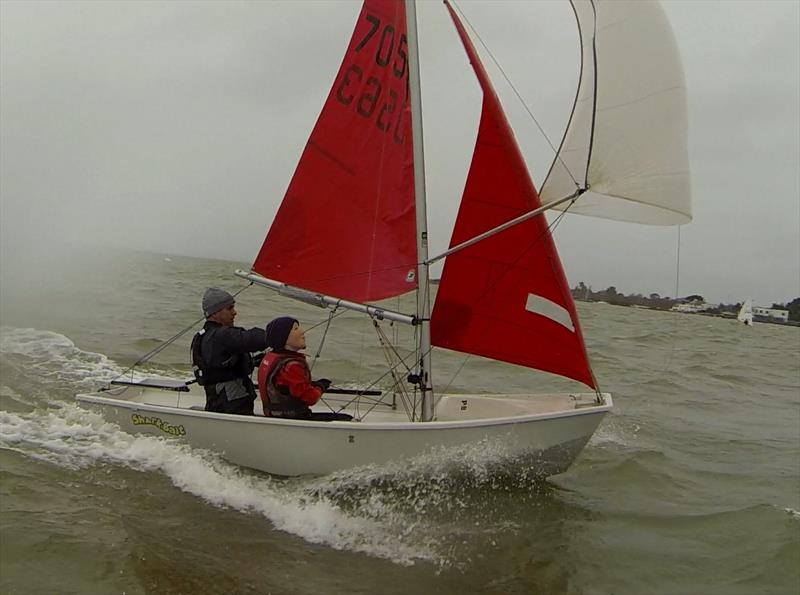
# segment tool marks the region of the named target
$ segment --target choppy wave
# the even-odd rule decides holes
[[[81,349],[67,336],[54,332],[28,328],[2,327],[0,334],[0,354],[3,364],[18,372],[19,381],[18,394],[23,386],[30,392],[30,388],[37,385],[46,386],[61,392],[73,393],[94,390],[121,376],[131,380],[143,379],[154,374],[183,379],[185,375],[168,366],[149,364],[134,369],[124,367],[103,354]]]
[[[79,390],[88,390],[105,383],[121,374],[123,369],[104,355],[79,349],[67,336],[53,332],[27,328],[2,327],[0,331],[0,354],[13,365],[23,368],[29,377],[53,381],[62,384],[67,383]]]
[[[12,388],[4,384],[0,386],[0,399],[5,399],[5,402],[11,401],[19,405],[24,405],[26,406],[30,404],[25,400],[22,394],[16,391]]]
[[[107,466],[166,477],[173,486],[213,506],[260,516],[278,530],[312,543],[408,565],[462,570],[478,582],[484,569],[512,587],[506,592],[529,592],[531,576],[546,577],[540,592],[557,592],[574,583],[574,592],[648,592],[648,588],[678,581],[683,593],[700,592],[709,580],[750,581],[759,586],[778,576],[777,585],[796,584],[797,523],[796,474],[797,365],[780,358],[796,349],[796,334],[742,339],[736,327],[693,325],[692,318],[680,319],[687,332],[656,332],[631,324],[625,316],[608,319],[622,309],[589,306],[595,331],[588,338],[598,379],[614,393],[615,405],[571,472],[544,483],[520,474],[497,473],[495,453],[479,449],[460,458],[444,455],[403,464],[351,470],[316,478],[280,479],[234,467],[212,454],[159,438],[130,435],[72,404],[72,394],[91,389],[121,374],[123,366],[109,357],[79,348],[82,335],[90,345],[103,343],[90,331],[67,336],[43,330],[4,328],[0,332],[0,354],[3,376],[0,392],[0,448],[67,470]],[[371,362],[354,361],[352,341],[339,346],[330,340],[331,351],[319,360],[320,372],[334,368],[344,380],[373,372]],[[511,368],[481,363],[463,368],[470,381],[542,387]],[[128,334],[117,338],[107,353],[152,348],[161,329],[149,329],[144,338],[120,324]],[[629,562],[625,582],[616,584],[604,561],[622,556]],[[699,555],[717,560],[717,568],[692,570]],[[737,561],[745,557],[764,571],[742,569]],[[552,584],[543,566],[560,569]],[[756,543],[772,540],[769,552]],[[639,313],[637,320],[647,322],[649,313]],[[727,593],[722,587],[703,592]]]
[[[439,567],[468,564],[469,556],[454,553],[461,542],[479,537],[491,544],[495,536],[518,528],[512,519],[487,522],[492,503],[485,493],[531,495],[544,488],[536,477],[528,476],[525,470],[498,469],[496,462],[507,457],[486,443],[453,453],[445,450],[409,462],[357,468],[318,478],[282,480],[232,466],[213,454],[167,439],[127,434],[101,416],[63,399],[25,395],[5,385],[2,394],[34,409],[0,411],[0,446],[41,462],[75,470],[106,463],[145,472],[164,473],[176,487],[216,506],[263,515],[275,528],[300,537],[309,542],[383,558],[405,565],[422,559]],[[108,381],[122,373],[121,367],[103,355],[80,350],[67,336],[34,329],[3,329],[2,355],[30,375],[36,375],[44,385],[65,385],[77,392]],[[475,515],[473,523],[463,524],[463,514]]]
[[[612,444],[618,446],[629,446],[635,443],[641,427],[638,423],[631,423],[620,419],[613,411],[610,415],[607,415],[604,421],[598,428],[590,439],[590,444],[599,446],[603,445]]]
[[[409,462],[347,470],[324,477],[281,479],[235,467],[212,453],[164,438],[126,434],[99,415],[70,403],[26,413],[0,411],[0,448],[11,450],[38,461],[70,469],[83,469],[99,464],[112,464],[144,472],[164,473],[176,488],[196,496],[212,505],[262,515],[276,528],[313,543],[387,559],[406,566],[422,560],[440,567],[468,565],[470,557],[456,551],[465,540],[479,536],[491,545],[495,536],[516,531],[520,525],[507,515],[502,517],[509,494],[524,500],[552,489],[523,473],[507,474],[497,473],[492,464],[494,456],[477,447],[455,460],[449,453]],[[499,504],[485,497],[487,491],[504,501]],[[475,519],[465,525],[464,514]]]
[[[483,488],[503,491],[536,480],[522,474],[509,477],[494,472],[492,463],[499,455],[483,444],[471,450],[434,456],[404,464],[362,468],[315,479],[281,480],[232,466],[211,453],[157,437],[129,435],[100,416],[46,390],[52,386],[66,387],[69,394],[91,389],[120,375],[124,369],[106,356],[77,348],[71,339],[55,332],[4,327],[0,349],[4,364],[19,370],[18,387],[3,386],[0,395],[27,407],[0,409],[0,447],[51,465],[77,470],[100,464],[110,464],[145,472],[164,473],[175,487],[205,500],[209,504],[262,515],[277,529],[300,537],[309,542],[383,558],[406,565],[422,559],[439,567],[450,565],[454,540],[466,530],[491,540],[495,533],[512,530],[513,523],[474,523],[465,528],[459,522],[441,522],[444,517],[456,518],[476,502],[470,499]],[[422,511],[437,511],[439,522],[432,522]],[[37,389],[31,392],[30,378],[37,378]]]
[[[24,415],[0,410],[0,447],[16,451],[36,460],[72,469],[80,469],[101,463],[108,463],[146,472],[164,473],[177,488],[203,499],[212,505],[261,514],[277,529],[296,535],[310,542],[385,558],[403,564],[412,564],[415,560],[442,561],[435,550],[435,543],[410,530],[406,519],[398,518],[389,502],[370,501],[370,514],[346,512],[335,500],[336,490],[315,481],[309,484],[284,482],[262,474],[250,473],[226,463],[214,454],[161,438],[130,435],[104,420],[100,415],[70,404]]]
[[[800,521],[800,511],[794,509],[789,507],[785,508],[782,509],[789,514],[789,516],[795,520]]]

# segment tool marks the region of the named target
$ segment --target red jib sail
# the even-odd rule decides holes
[[[540,215],[447,257],[431,320],[431,340],[434,345],[546,371],[577,380],[591,387],[595,387],[573,301],[544,216]],[[447,5],[483,91],[482,113],[473,157],[451,241],[451,248],[541,205],[539,198],[501,106],[485,70],[454,11]]]
[[[408,54],[404,3],[391,0],[365,0],[341,66],[269,232],[252,267],[259,274],[295,286],[359,302],[377,300],[402,294],[416,288],[416,248],[411,120],[408,99]]]

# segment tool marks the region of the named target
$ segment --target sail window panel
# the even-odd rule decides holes
[[[556,322],[573,333],[575,329],[569,311],[558,304],[550,300],[534,294],[528,294],[525,309],[529,312],[542,316]]]

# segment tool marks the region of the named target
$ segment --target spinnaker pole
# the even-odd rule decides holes
[[[555,200],[523,214],[517,217],[461,243],[432,258],[427,261],[428,266],[450,255],[460,251],[494,235],[532,218],[546,211],[562,204],[568,201],[574,200],[582,194],[586,190],[582,189],[578,189],[571,195]]]
[[[419,387],[422,393],[421,406],[421,421],[431,421],[434,417],[434,406],[431,365],[430,318],[430,292],[428,254],[428,245],[422,117],[416,8],[415,0],[405,1],[409,60],[409,96],[412,126],[413,163],[416,215],[417,268],[417,295],[416,316],[419,322]]]

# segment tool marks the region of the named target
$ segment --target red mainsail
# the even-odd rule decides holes
[[[269,232],[252,267],[254,271],[266,277],[314,291],[359,302],[377,300],[405,293],[417,287],[413,168],[411,122],[408,98],[408,55],[404,4],[393,0],[365,0],[341,66]]]
[[[574,305],[565,276],[544,216],[539,215],[447,257],[431,319],[431,340],[434,345],[546,371],[577,380],[591,387],[595,387]],[[510,127],[486,72],[460,21],[448,3],[449,10],[484,94],[479,129],[471,165],[451,241],[452,247],[540,206],[539,198]]]

